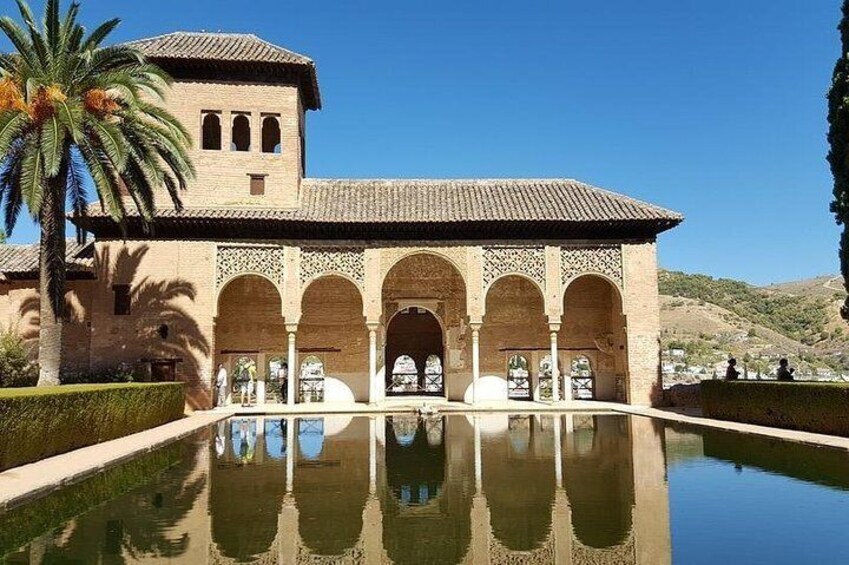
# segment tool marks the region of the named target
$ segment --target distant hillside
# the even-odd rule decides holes
[[[839,307],[846,293],[840,291],[840,278],[830,276],[763,287],[756,287],[740,281],[660,270],[661,316],[664,347],[687,350],[685,366],[720,367],[729,354],[744,360],[749,370],[767,373],[773,369],[779,357],[789,356],[793,364],[806,374],[822,374],[827,367],[836,372],[849,372],[849,330],[839,316]]]

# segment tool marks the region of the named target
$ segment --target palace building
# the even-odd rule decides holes
[[[197,408],[213,406],[217,365],[224,364],[231,381],[255,377],[257,402],[378,402],[392,395],[432,396],[471,403],[526,398],[568,402],[575,397],[649,405],[660,391],[656,237],[683,221],[675,212],[570,179],[325,179],[306,176],[307,114],[322,107],[314,61],[249,34],[178,32],[131,43],[176,79],[165,103],[196,139],[191,154],[198,176],[183,196],[184,209],[177,211],[163,189],[150,230],[131,212],[123,230],[95,205],[76,224],[93,236],[92,244],[68,246],[69,274],[65,350],[67,371],[109,371],[123,364],[156,380],[177,379],[188,382],[188,402]],[[37,246],[0,247],[0,317],[32,343],[38,336]]]

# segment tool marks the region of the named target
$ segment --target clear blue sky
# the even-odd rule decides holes
[[[114,39],[125,40],[180,30],[251,32],[316,59],[325,110],[311,113],[308,123],[308,175],[330,177],[571,177],[638,197],[685,213],[686,223],[660,238],[660,261],[664,267],[765,283],[837,272],[837,229],[828,210],[832,181],[826,164],[826,94],[838,48],[839,0],[594,0],[562,0],[554,2],[390,1],[353,2],[258,0],[243,1],[145,0],[138,2],[82,0],[82,19],[92,25],[115,15],[125,20]],[[35,241],[36,229],[24,220],[11,241]],[[3,13],[12,11],[12,0],[3,0]]]

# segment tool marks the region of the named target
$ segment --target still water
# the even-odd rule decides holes
[[[594,563],[846,563],[849,555],[849,453],[617,415],[487,415],[279,418],[235,418],[26,507],[0,515],[0,561],[7,563],[124,563],[147,562],[204,563]]]

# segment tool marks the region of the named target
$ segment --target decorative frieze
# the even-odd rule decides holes
[[[363,247],[321,247],[317,248],[305,248],[301,249],[300,270],[300,281],[303,286],[310,281],[323,275],[334,274],[340,274],[348,277],[362,289],[365,284],[365,272],[364,251]]]
[[[218,288],[228,281],[236,276],[244,274],[257,274],[265,276],[279,286],[283,283],[285,271],[284,249],[280,247],[260,246],[218,246],[216,258],[216,284]]]
[[[539,284],[541,288],[545,288],[545,282],[546,264],[544,247],[540,246],[529,247],[509,246],[483,247],[483,288],[488,288],[490,284],[502,276],[510,274],[520,274],[526,276]]]
[[[597,245],[595,246],[570,246],[561,248],[561,280],[564,289],[573,279],[586,274],[601,274],[613,281],[617,286],[622,287],[622,251],[620,245]]]

